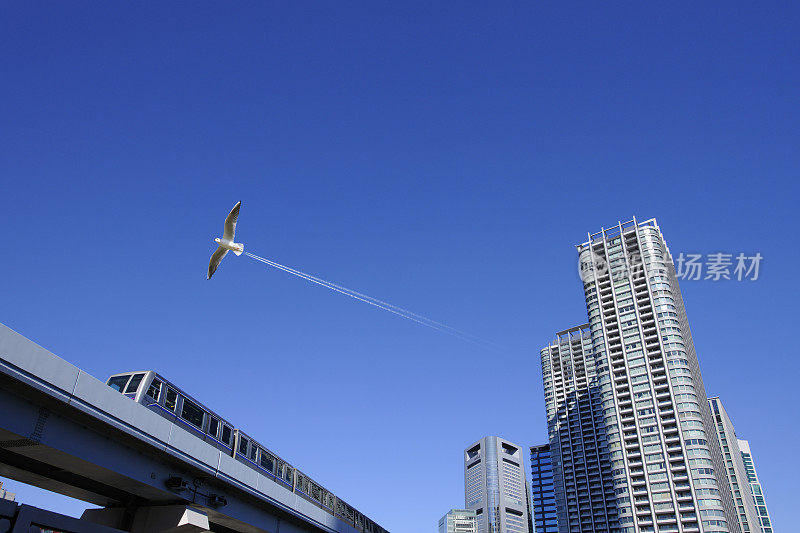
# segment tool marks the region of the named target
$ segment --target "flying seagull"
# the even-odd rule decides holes
[[[207,279],[210,279],[229,250],[234,252],[238,256],[243,253],[244,245],[239,243],[233,243],[235,230],[241,204],[241,200],[233,208],[226,218],[224,226],[224,232],[222,238],[214,238],[218,245],[218,247],[211,257],[208,269],[208,275]]]

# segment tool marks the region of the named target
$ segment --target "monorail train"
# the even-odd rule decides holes
[[[154,371],[117,373],[108,379],[107,385],[162,416],[256,471],[273,480],[287,490],[295,493],[364,533],[388,533],[387,531],[270,451],[264,446],[209,409]]]

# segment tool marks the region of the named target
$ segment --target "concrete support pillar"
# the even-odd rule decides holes
[[[170,506],[155,506],[141,507],[135,510],[132,517],[130,531],[132,533],[210,533],[208,517],[203,511],[182,505],[172,505]],[[107,508],[103,509],[89,509],[84,512],[82,518],[98,524],[125,529],[126,510],[119,508]]]

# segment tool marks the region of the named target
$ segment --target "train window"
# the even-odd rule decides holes
[[[140,384],[144,377],[144,374],[135,374],[131,379],[126,388],[124,393],[132,393],[136,392]]]
[[[154,378],[149,386],[146,394],[151,398],[156,401],[158,401],[160,395],[162,384],[160,380]]]
[[[204,411],[192,402],[184,398],[181,414],[181,418],[198,427],[198,428],[202,428]]]
[[[323,502],[323,493],[322,488],[315,483],[311,481],[311,495],[313,499],[319,502]]]
[[[258,448],[257,447],[254,442],[254,444],[250,447],[249,454],[249,458],[254,462],[256,461]]]
[[[177,402],[177,392],[171,388],[167,388],[166,396],[165,401],[165,407],[171,411],[175,411]]]
[[[249,441],[247,438],[243,437],[240,436],[239,449],[239,453],[247,457],[247,453]]]
[[[219,423],[218,419],[214,418],[215,417],[210,417],[208,432],[209,435],[216,438],[218,433],[218,429]]]
[[[307,478],[299,472],[297,472],[295,483],[296,488],[303,492],[307,494],[309,491]]]
[[[126,375],[124,376],[119,376],[113,377],[108,380],[107,385],[121,393],[125,386],[130,376]]]
[[[261,450],[260,455],[260,465],[269,472],[273,472],[274,458],[270,454],[263,450]]]
[[[335,499],[334,495],[329,492],[325,491],[325,501],[323,502],[329,509],[333,510],[335,506]]]
[[[226,444],[230,446],[231,444],[232,431],[230,427],[226,425],[223,425],[222,433],[221,437],[221,441]]]

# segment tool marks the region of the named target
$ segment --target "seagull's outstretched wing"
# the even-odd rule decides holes
[[[230,241],[234,241],[235,230],[240,208],[241,204],[240,200],[234,207],[226,218],[224,228],[223,238]]]
[[[219,264],[226,254],[227,254],[228,250],[220,246],[212,255],[210,261],[208,269],[208,275],[207,279],[211,279],[212,276],[217,269]]]

